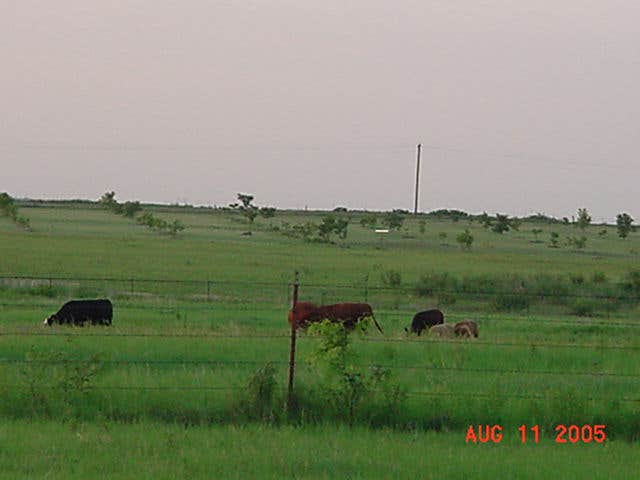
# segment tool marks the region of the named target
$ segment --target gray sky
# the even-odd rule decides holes
[[[640,3],[634,0],[440,1],[324,0],[192,1],[134,0],[119,2],[0,0],[0,121],[0,191],[37,198],[98,198],[104,191],[115,190],[119,199],[218,205],[233,202],[237,192],[254,193],[257,204],[283,207],[392,209],[412,209],[416,143],[424,143],[420,209],[457,208],[472,212],[523,214],[539,212],[566,217],[586,206],[598,222],[624,210],[640,221],[638,200],[640,104]]]

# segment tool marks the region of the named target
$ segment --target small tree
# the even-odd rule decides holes
[[[394,230],[399,230],[401,229],[405,219],[405,214],[400,210],[394,209],[393,211],[387,212],[383,220],[383,223],[388,226],[389,229]]]
[[[496,214],[496,219],[495,224],[491,227],[492,231],[501,234],[510,230],[510,224],[509,219],[507,215]]]
[[[577,213],[578,215],[577,222],[576,222],[579,228],[580,228],[584,231],[589,225],[590,224],[592,219],[586,208],[579,208]]]
[[[110,208],[113,208],[113,205],[118,202],[116,202],[115,197],[115,193],[116,192],[113,191],[109,192],[105,192],[101,197],[98,202]]]
[[[14,200],[8,193],[4,192],[0,194],[0,215],[9,217],[12,220],[18,225],[30,231],[29,219],[25,217],[19,216],[17,207],[14,202]]]
[[[456,240],[460,245],[462,249],[470,250],[474,239],[473,235],[470,233],[469,229],[465,229],[464,232],[460,233],[456,238]]]
[[[426,230],[426,220],[423,218],[422,217],[419,221],[419,230],[421,234],[425,234]]]
[[[375,229],[378,220],[376,215],[374,214],[365,214],[360,220],[360,225],[364,228],[366,228]]]
[[[185,226],[178,220],[174,220],[173,222],[168,224],[167,226],[167,230],[170,235],[174,237],[181,231],[185,230]]]
[[[531,230],[534,235],[536,243],[537,241],[538,243],[538,236],[541,232],[542,234],[542,229],[536,228],[535,228]]]
[[[253,195],[238,193],[237,198],[241,203],[241,205],[237,204],[231,204],[232,208],[238,208],[245,217],[251,226],[258,214],[258,207],[252,204],[254,197]]]
[[[551,233],[550,231],[550,242],[549,247],[552,248],[558,248],[559,244],[559,234],[556,232],[552,231]]]
[[[330,214],[322,218],[322,222],[318,227],[318,233],[321,239],[326,242],[329,242],[332,234],[336,234],[341,239],[345,239],[347,235],[347,228],[349,223],[349,219],[337,218],[334,215]]]
[[[493,221],[491,217],[485,212],[484,212],[479,216],[479,220],[481,224],[484,228],[488,228],[492,225]]]
[[[625,239],[629,234],[629,233],[635,230],[635,227],[631,224],[633,224],[634,220],[631,216],[626,213],[618,214],[616,218],[617,230],[619,237]]]
[[[571,247],[572,246],[576,249],[580,250],[585,248],[586,246],[587,239],[584,235],[580,237],[576,237],[572,236],[567,237],[567,245]]]

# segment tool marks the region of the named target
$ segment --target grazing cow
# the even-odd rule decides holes
[[[374,316],[371,306],[365,303],[341,303],[337,304],[329,305],[319,307],[313,311],[310,317],[310,321],[320,321],[327,319],[333,322],[337,322],[342,323],[346,330],[352,330],[359,321],[365,318],[371,318],[379,331],[383,333],[381,328]]]
[[[288,321],[290,325],[295,326],[295,328],[301,327],[304,328],[306,327],[314,310],[316,310],[317,306],[310,302],[297,302],[294,308],[289,311],[288,317]]]
[[[383,332],[374,315],[371,306],[365,303],[342,303],[317,307],[307,302],[301,302],[296,305],[296,310],[289,313],[289,321],[297,320],[297,326],[306,327],[308,323],[320,322],[325,319],[341,324],[348,330],[352,330],[359,321],[365,318],[371,318],[379,331]]]
[[[44,324],[49,326],[57,322],[59,324],[70,324],[82,326],[88,321],[93,325],[104,325],[109,326],[112,322],[113,312],[112,303],[106,299],[99,300],[76,300],[67,302],[54,314],[48,317],[44,320]]]
[[[412,321],[411,326],[411,332],[420,335],[423,330],[433,327],[434,325],[443,324],[444,322],[444,316],[442,312],[438,309],[432,309],[430,310],[422,311],[415,314]],[[406,332],[410,332],[407,328],[404,328]]]
[[[463,336],[470,337],[472,336],[478,338],[478,326],[476,322],[472,320],[465,320],[455,324],[454,331],[457,336]]]
[[[429,334],[441,337],[453,337],[455,333],[454,332],[454,326],[451,324],[439,324],[435,325],[429,329]]]

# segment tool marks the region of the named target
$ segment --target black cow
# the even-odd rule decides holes
[[[436,325],[444,323],[444,316],[442,312],[438,309],[432,309],[416,313],[413,318],[411,326],[411,332],[420,335],[422,331]],[[405,332],[409,332],[409,329],[405,328]]]
[[[112,303],[107,299],[100,299],[98,300],[76,300],[65,303],[59,311],[44,320],[44,324],[49,326],[57,322],[59,324],[70,324],[82,326],[88,321],[93,325],[104,325],[108,326],[112,324],[113,310]]]

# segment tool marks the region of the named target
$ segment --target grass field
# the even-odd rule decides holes
[[[614,227],[589,226],[585,250],[547,247],[550,230],[566,236],[583,234],[572,225],[523,224],[519,231],[499,235],[467,221],[427,220],[422,234],[415,218],[382,239],[352,218],[347,239],[325,244],[282,236],[273,226],[319,220],[320,212],[283,212],[273,219],[257,219],[251,236],[241,235],[248,227],[238,216],[220,211],[156,207],[158,217],[181,220],[188,228],[176,238],[154,233],[122,217],[91,206],[20,208],[31,221],[31,233],[0,218],[0,416],[8,422],[2,429],[0,471],[9,478],[43,476],[71,478],[106,469],[116,478],[126,478],[139,460],[139,476],[173,476],[243,478],[292,476],[291,467],[303,478],[456,478],[474,471],[476,477],[546,478],[545,472],[625,478],[638,467],[627,460],[640,452],[640,342],[637,335],[639,309],[632,275],[639,258],[640,242],[635,234],[625,240],[617,238]],[[385,378],[363,392],[330,385],[312,361],[321,339],[303,333],[298,340],[296,383],[297,408],[287,414],[284,409],[289,343],[286,314],[291,302],[291,283],[295,269],[301,273],[300,299],[320,302],[369,301],[386,333],[352,334],[348,358],[349,372],[357,378]],[[68,299],[109,297],[114,303],[114,327],[44,328],[41,321]],[[480,324],[480,339],[443,341],[427,337],[408,337],[404,331],[416,311],[439,305],[450,322],[472,317]],[[542,444],[523,446],[508,439],[501,445],[464,445],[465,430],[469,424],[499,424],[515,433],[520,424],[539,424],[544,432]],[[558,424],[606,424],[609,441],[604,445],[555,445],[552,430]],[[102,438],[120,454],[96,461],[76,453],[97,450]],[[476,239],[470,251],[459,249],[454,237],[468,227]],[[58,462],[36,461],[29,451],[42,448]],[[274,389],[268,395],[252,390],[256,377]],[[391,269],[401,274],[401,283],[390,285],[383,275]],[[170,465],[153,460],[170,456],[173,447],[180,460]],[[206,456],[195,446],[206,445],[217,454]],[[16,435],[29,440],[12,446],[8,439]],[[415,288],[430,278],[426,294]],[[46,441],[64,448],[46,450]],[[534,226],[544,231],[536,237],[531,231]],[[35,468],[25,471],[24,458]],[[269,362],[274,372],[263,374]]]
[[[340,478],[385,478],[402,479],[477,478],[481,479],[508,478],[634,478],[640,466],[637,445],[614,441],[605,445],[557,445],[551,441],[522,445],[516,435],[505,436],[502,443],[493,445],[465,445],[463,435],[456,433],[355,429],[325,425],[305,428],[286,427],[276,428],[260,425],[191,427],[153,423],[122,424],[102,422],[67,424],[48,422],[10,422],[0,425],[1,463],[0,479],[39,478],[72,479],[101,478],[128,479],[221,478],[235,479],[258,478],[272,479],[291,478],[331,479]]]

